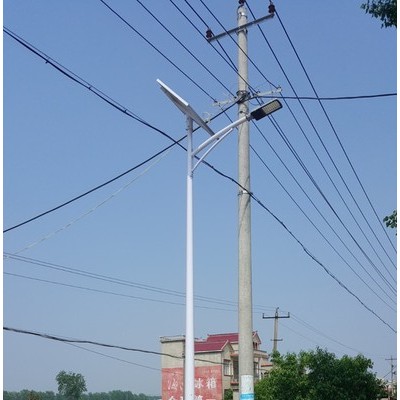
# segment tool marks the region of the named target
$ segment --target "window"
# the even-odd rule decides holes
[[[233,381],[239,382],[238,381],[239,372],[238,369],[239,369],[238,366],[238,361],[237,359],[233,359]]]
[[[258,362],[254,362],[254,376],[257,380],[259,377],[259,372],[260,374],[259,368],[259,364]]]
[[[223,363],[224,369],[224,375],[227,376],[231,376],[232,374],[232,364],[230,360],[225,359]]]

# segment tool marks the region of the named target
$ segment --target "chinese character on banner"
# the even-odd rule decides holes
[[[206,384],[208,389],[216,389],[217,386],[216,379],[214,376],[210,376],[212,377],[207,378],[207,384]]]
[[[201,384],[195,388],[195,394],[199,399],[196,400],[208,399],[207,400],[222,398],[223,397],[222,382],[222,366],[213,366],[209,367],[195,367],[195,379]],[[202,399],[200,397],[201,395]]]
[[[200,389],[204,386],[203,383],[203,379],[201,378],[196,378],[194,384],[195,389]]]
[[[195,378],[194,382],[195,390],[195,395],[194,400],[210,400],[223,398],[222,381],[222,366],[211,366],[207,367],[195,367]],[[162,400],[183,400],[184,385],[183,376],[183,368],[164,368],[162,371]]]
[[[182,368],[164,368],[162,371],[162,400],[183,400],[183,372]]]

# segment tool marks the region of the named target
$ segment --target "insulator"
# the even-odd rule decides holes
[[[275,13],[275,6],[272,2],[268,7],[268,12],[271,14]]]
[[[208,29],[206,32],[206,37],[207,39],[211,39],[213,37],[213,33],[212,33],[211,29]]]

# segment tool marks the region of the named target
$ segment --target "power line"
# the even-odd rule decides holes
[[[78,217],[75,218],[71,221],[54,231],[50,233],[30,244],[13,253],[18,254],[35,246],[45,241],[68,228],[97,210],[102,206],[113,199],[121,192],[125,190],[146,173],[154,166],[161,161],[162,157],[161,157],[151,165],[150,165],[144,170],[139,174],[137,175],[123,186],[103,200]],[[165,152],[163,155],[164,158],[168,153]]]
[[[271,116],[270,120],[277,131],[302,168],[313,184],[339,220],[344,228],[358,245],[357,247],[359,248],[371,263],[377,273],[388,286],[392,292],[396,292],[394,288],[386,279],[369,258],[350,232],[342,220],[338,215],[318,184],[313,177],[288,139],[273,116]],[[341,242],[362,268],[367,274],[379,287],[386,295],[386,293],[379,283],[373,278],[369,272],[344,242],[342,238],[341,238],[322,214],[291,172],[290,171],[282,160],[262,133],[259,127],[255,125],[256,128],[267,143],[292,177],[317,211],[332,230]],[[260,157],[252,146],[253,150],[260,159]],[[393,280],[395,279],[389,274]],[[266,166],[265,162],[263,166]]]
[[[70,343],[64,343],[67,345],[95,354],[111,359],[125,363],[143,368],[152,370],[157,371],[161,371],[161,369],[159,368],[152,367],[141,364],[126,360],[122,359],[121,358],[109,355],[90,349],[74,344]]]
[[[80,339],[67,338],[38,332],[25,330],[16,328],[6,327],[4,325],[3,330],[15,333],[30,335],[46,339],[69,344],[86,344],[109,348],[117,349],[127,351],[168,357],[181,360],[185,359],[184,355],[182,356],[178,356],[173,354],[141,349],[135,348],[118,345],[108,344],[90,340]],[[223,363],[218,362],[210,360],[195,358],[195,360],[207,363],[219,365],[223,365]]]
[[[293,320],[301,325],[302,325],[308,329],[324,338],[325,338],[343,347],[356,352],[359,353],[369,355],[375,357],[383,358],[386,356],[382,355],[378,355],[365,352],[362,351],[356,348],[346,345],[343,343],[327,335],[318,329],[314,327],[308,323],[292,313],[291,315]]]
[[[64,272],[69,272],[80,275],[122,285],[153,291],[159,293],[180,297],[184,297],[184,293],[168,289],[141,284],[112,277],[93,273],[79,269],[64,266],[35,259],[5,253],[5,257],[16,260],[57,270]],[[180,303],[162,300],[148,298],[129,295],[90,288],[81,286],[66,284],[63,282],[58,282],[36,278],[18,274],[4,272],[5,275],[13,276],[46,283],[95,292],[102,294],[106,294],[135,299],[146,301],[151,301],[175,305],[184,306],[184,303]],[[303,320],[299,317],[292,313],[293,319],[297,322],[313,332],[342,346],[362,353],[366,353],[348,346],[324,333]],[[196,299],[222,305],[234,306],[235,310],[200,306],[196,305],[196,308],[202,308],[223,311],[237,311],[237,302],[196,295]],[[265,310],[267,307],[260,305],[253,306],[253,313],[256,309]],[[271,311],[274,307],[270,307]],[[261,310],[257,313],[261,314]]]
[[[176,356],[171,354],[141,349],[124,346],[108,344],[90,340],[80,339],[76,339],[68,338],[37,332],[20,329],[8,327],[3,327],[3,330],[12,332],[30,335],[56,341],[65,343],[82,344],[88,344],[103,347],[141,353],[161,356],[165,356],[178,359],[182,359],[183,357]]]
[[[110,295],[115,296],[128,298],[137,300],[154,302],[158,303],[174,305],[182,306],[186,305],[184,303],[172,302],[172,301],[156,299],[131,295],[99,289],[92,288],[85,286],[69,284],[63,282],[59,282],[46,279],[36,278],[30,276],[19,274],[12,273],[8,272],[3,272],[4,275],[16,277],[44,283],[76,289],[97,293]],[[220,308],[197,305],[196,304],[196,308],[216,310],[227,312],[235,311],[237,310],[224,309]]]
[[[128,26],[159,54],[167,61],[172,65],[188,79],[207,96],[211,98],[214,102],[215,101],[205,90],[186,73],[180,68],[169,58],[162,52],[143,35],[136,29],[125,19],[110,6],[103,0],[99,0],[99,1]]]
[[[366,198],[386,236],[396,253],[397,252],[384,227],[361,181],[349,157],[327,112],[321,101],[319,99],[319,103],[338,142],[353,172]],[[277,17],[284,31],[295,54],[309,82],[316,97],[318,97],[317,92],[303,63],[282,21],[278,12],[276,11]],[[354,198],[348,186],[345,182],[341,174],[339,174],[349,193],[353,199],[356,205],[368,226],[378,242],[380,243],[382,248],[389,257],[380,241],[374,232],[363,212],[361,210],[357,202]],[[336,165],[334,164],[336,169],[337,169]]]
[[[266,207],[253,193],[250,193],[250,196],[266,211],[282,226],[297,243],[301,246],[303,250],[310,258],[314,260],[316,264],[323,268],[324,271],[332,278],[347,292],[352,296],[367,310],[374,315],[391,330],[395,333],[397,333],[397,331],[385,321],[372,309],[368,306],[352,291],[335,276],[323,263],[314,256],[296,236],[287,228],[285,224]]]
[[[53,60],[44,56],[43,53],[35,49],[25,41],[14,34],[6,28],[3,28],[4,32],[13,38],[25,47],[37,55],[58,70],[63,74],[82,86],[90,90],[99,97],[115,108],[138,121],[155,130],[171,140],[182,148],[185,149],[180,143],[164,132],[148,123],[142,119],[136,116],[131,112],[129,110],[125,109],[101,92],[91,86],[86,82],[82,82],[79,77],[78,77],[67,70]],[[282,221],[257,198],[251,193],[249,195],[282,226],[296,241],[303,249],[309,257],[313,259],[316,263],[324,269],[327,274],[331,277],[344,289],[350,294],[365,308],[393,331],[396,332],[394,329],[369,307],[353,292],[345,285],[321,262],[305,247],[302,243],[286,226]],[[202,162],[221,176],[229,180],[239,187],[245,189],[233,178],[223,173],[207,162]]]
[[[396,310],[384,300],[356,271],[345,259],[342,255],[333,245],[321,231],[306,213],[300,205],[283,185],[277,177],[264,161],[252,145],[251,147],[252,150],[259,159],[264,166],[270,173],[284,191],[300,210],[302,213],[317,231],[325,241],[343,261],[364,284],[383,302],[391,309],[394,311]],[[275,153],[279,160],[282,162],[284,166],[295,181],[308,199],[320,215],[336,235],[338,238],[354,258],[358,261],[356,257],[350,249],[345,244],[340,236],[322,214],[313,201],[288,168],[283,162],[281,158]],[[395,304],[397,303],[381,288],[382,292],[386,294],[391,301]],[[379,283],[374,280],[372,276],[369,275],[374,282],[380,287]],[[267,143],[271,146],[263,134],[262,135]],[[276,151],[271,147],[274,152]],[[361,267],[363,265],[360,263]]]
[[[376,281],[365,267],[358,259],[345,243],[339,234],[335,230],[332,226],[322,214],[310,197],[303,188],[273,148],[257,125],[256,128],[259,132],[263,138],[273,151],[277,157],[285,167],[289,174],[295,181],[300,188],[317,211],[334,233],[339,240],[345,247],[355,260],[360,266],[374,282],[378,285],[380,289],[384,292],[384,289]],[[271,116],[270,120],[280,136],[302,168],[313,184],[317,190],[328,204],[330,206],[331,210],[335,212],[333,207],[312,175],[301,159],[301,158],[291,144],[289,140],[273,116]],[[348,229],[345,225],[342,219],[337,215],[336,215],[340,222],[347,232],[351,235]],[[390,287],[392,291],[395,289],[391,286],[387,280],[384,280]],[[395,279],[389,274],[393,280]],[[357,246],[361,249],[360,245]],[[365,251],[363,254],[366,255]],[[383,277],[382,273],[380,276]]]
[[[225,57],[217,50],[213,44],[212,45],[213,48],[217,53],[228,65],[235,73],[236,74],[238,74],[238,70],[235,64],[231,58],[220,43],[218,41],[218,43],[221,48],[221,49],[225,55]],[[204,33],[200,31],[192,21],[183,11],[173,0],[169,0],[170,2],[176,9],[187,21],[197,32],[201,37],[205,39],[204,34]],[[204,20],[199,14],[193,7],[190,3],[186,2],[189,7],[195,14],[203,23],[204,24],[206,29],[208,29],[208,25],[206,24]],[[228,92],[230,92],[229,89]]]
[[[296,321],[308,329],[321,336],[348,349],[352,350],[356,352],[373,356],[377,355],[370,354],[346,345],[339,341],[325,334],[319,330],[303,320],[296,316],[293,316]],[[150,368],[140,364],[130,362],[123,360],[81,347],[76,345],[69,342],[65,343],[75,347],[107,357],[139,366],[146,368]],[[50,283],[57,284],[70,287],[82,289],[92,290],[93,289],[88,288],[80,287],[72,285],[68,285],[61,283],[33,278],[29,277],[24,278]],[[119,295],[125,297],[138,298],[134,296],[129,296],[121,294],[111,293],[106,291],[98,290],[94,290],[95,291],[101,293]],[[308,340],[313,341],[308,337],[290,328],[285,325],[285,327],[292,331],[298,335]],[[16,274],[4,273],[7,275],[22,277],[24,276]],[[161,301],[161,302],[166,303],[180,305],[184,306],[184,304]],[[234,311],[232,310],[224,310],[216,308],[211,309],[226,311]],[[147,300],[152,301],[152,299],[140,298],[142,300]],[[381,355],[380,358],[384,357],[386,356]],[[315,340],[314,343],[319,344]],[[205,360],[200,360],[196,359],[199,361],[203,361]],[[199,307],[202,308],[208,308],[206,307]],[[113,345],[108,347],[114,347]],[[26,333],[24,332],[18,332],[21,333]]]
[[[26,257],[5,252],[3,256],[7,259],[10,259],[42,267],[72,274],[111,283],[134,288],[182,298],[185,298],[185,293],[173,290],[130,281],[106,275],[94,273],[84,270],[70,267],[63,265],[48,262],[41,260]],[[198,300],[223,305],[232,306],[237,308],[237,302],[234,302],[221,299],[197,295],[194,297]],[[181,305],[181,303],[175,303]]]
[[[308,96],[285,96],[283,95],[279,97],[283,99],[296,100],[306,100],[327,101],[350,100],[354,100],[369,99],[389,97],[397,96],[396,92],[392,93],[388,93],[376,94],[365,95],[345,96],[328,97]],[[260,95],[256,94],[255,96],[249,99],[256,98],[276,98],[276,96],[264,95]]]
[[[203,68],[222,86],[229,92],[231,91],[224,85],[220,79],[218,79],[212,71],[204,65],[204,64],[187,46],[183,44],[181,40],[176,37],[160,20],[160,19],[155,16],[140,0],[136,0],[136,2],[142,6],[164,30],[166,30],[170,36],[174,38]],[[104,3],[104,2],[105,1],[101,0],[100,1]]]
[[[366,253],[361,247],[355,238],[343,223],[339,216],[333,208],[331,204],[327,202],[329,206],[334,213],[339,219],[350,236],[361,251],[374,268],[375,270],[382,279],[389,287],[394,293],[396,292],[394,288],[387,280],[378,269],[371,260]],[[202,0],[200,1],[203,5],[217,21],[226,32],[225,28],[223,26],[218,19],[207,6]],[[316,129],[306,111],[303,106],[303,109],[307,116],[314,129],[319,137],[319,135]],[[330,179],[332,183],[338,192],[346,206],[347,205],[331,178]],[[330,177],[329,173],[327,172],[319,158],[314,149],[314,152],[328,176]],[[307,137],[308,142],[313,150],[313,148]],[[321,193],[326,201],[327,201],[326,197]],[[349,208],[347,207],[350,213],[352,214]],[[357,222],[353,215],[354,220]],[[339,175],[341,173],[338,171]],[[312,255],[309,253],[310,257]],[[314,258],[315,262],[317,260]],[[336,281],[338,279],[335,277]],[[254,66],[258,69],[253,63]],[[329,156],[329,151],[328,154]]]
[[[168,295],[177,296],[183,298],[186,294],[177,291],[138,283],[120,279],[114,277],[92,273],[79,269],[64,266],[35,259],[19,256],[15,256],[9,253],[5,253],[5,257],[10,259],[61,271],[92,278],[98,279],[107,282],[116,283],[122,285]],[[182,306],[185,304],[180,303],[148,298],[134,296],[113,292],[103,290],[99,290],[81,286],[71,285],[58,282],[35,278],[23,275],[5,272],[3,274],[47,283],[96,292],[103,294],[108,294],[147,301],[152,301]],[[196,305],[196,308],[202,308],[220,311],[236,311],[239,303],[210,297],[200,296],[196,295],[195,298],[202,301],[235,307],[234,310],[223,309],[214,307],[205,307]],[[303,320],[299,317],[292,313],[294,320],[316,333],[347,348],[354,349],[332,338]],[[268,307],[256,304],[253,308],[253,313],[257,309],[264,310]],[[261,311],[257,313],[261,314]]]
[[[176,140],[162,130],[152,125],[136,115],[131,111],[124,107],[89,83],[85,81],[80,77],[57,62],[11,31],[4,26],[3,31],[27,49],[39,57],[70,79],[89,90],[101,99],[127,116],[163,135],[173,142],[173,143],[140,163],[109,180],[71,199],[53,208],[39,214],[29,219],[3,230],[4,233],[11,231],[68,205],[102,188],[126,175],[147,163],[174,146],[177,145],[186,151],[185,147],[181,143],[186,137],[186,135],[178,140]],[[234,103],[212,118],[213,120],[236,104]]]
[[[101,184],[96,186],[77,196],[69,200],[41,213],[22,222],[8,228],[3,231],[3,233],[6,233],[36,220],[40,218],[64,207],[94,192],[106,186],[119,179],[149,162],[155,158],[181,142],[186,137],[182,137],[179,141],[175,141],[170,145],[161,150],[152,156],[143,161],[131,168],[112,178]]]
[[[332,162],[335,168],[352,197],[355,202],[356,202],[348,186],[344,180],[333,159],[328,150],[323,142],[321,137],[310,117],[303,104],[298,98],[298,96],[288,76],[271,46],[260,26],[259,29],[282,71],[284,75],[296,96],[302,108],[321,143]],[[366,236],[364,231],[360,226],[357,220],[347,204],[335,183],[321,160],[303,129],[298,124],[306,140],[327,176],[352,217],[354,221],[359,228],[361,232],[366,239],[388,273],[391,278],[394,279],[386,267],[369,240]],[[357,246],[377,273],[393,292],[395,292],[394,288],[385,278],[367,254],[361,247],[355,237],[352,235],[339,216],[327,199],[325,195],[316,186],[323,198],[344,227]],[[285,99],[284,101],[290,111],[294,117],[294,115]],[[394,262],[389,258],[390,262],[395,266]],[[356,204],[360,211],[361,212],[358,204]],[[315,186],[315,181],[312,180],[314,184]]]
[[[260,69],[253,61],[233,38],[228,32],[221,22],[212,11],[204,2],[203,0],[199,0],[202,4],[216,21],[220,26],[223,30],[231,39],[238,48],[240,52],[241,52],[245,55],[248,60],[266,81],[277,90],[277,86],[270,81]],[[245,80],[244,80],[248,86],[251,91],[255,92],[254,88]],[[188,0],[185,0],[186,3],[188,3]]]

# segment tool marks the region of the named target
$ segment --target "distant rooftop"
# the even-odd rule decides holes
[[[236,333],[209,334],[206,339],[195,339],[195,352],[218,352],[223,350],[226,345],[238,344],[239,339],[239,335],[236,331]],[[186,340],[184,335],[178,335],[176,336],[169,336],[161,337],[160,340],[163,343],[167,342],[182,341]],[[253,334],[253,339],[257,340],[260,344],[260,340],[257,332],[255,331]]]

